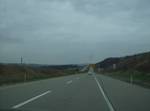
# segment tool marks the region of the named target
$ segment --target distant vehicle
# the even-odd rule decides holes
[[[92,75],[92,72],[90,71],[89,70],[88,75]]]
[[[92,75],[94,71],[92,66],[91,68],[90,66],[88,73],[88,75]]]

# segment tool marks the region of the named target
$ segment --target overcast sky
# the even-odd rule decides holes
[[[26,63],[53,64],[67,64],[97,62],[102,60],[108,57],[123,56],[147,51],[150,51],[150,0],[0,0],[0,62],[19,62],[21,55]]]

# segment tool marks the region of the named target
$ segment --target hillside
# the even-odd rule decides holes
[[[121,80],[128,82],[132,84],[137,84],[146,87],[150,88],[150,52],[146,52],[148,53],[143,53],[129,56],[121,57],[112,58],[108,58],[96,64],[97,72],[99,73],[106,74],[104,75],[108,76]]]
[[[108,58],[103,61],[96,64],[96,67],[99,68],[103,69],[104,70],[114,70],[113,65],[114,63],[116,67],[115,66],[115,70],[137,70],[137,71],[149,73],[150,71],[150,52],[146,52],[148,53],[143,53],[129,56],[121,57],[112,58]]]

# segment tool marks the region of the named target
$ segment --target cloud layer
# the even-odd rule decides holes
[[[0,62],[18,62],[21,55],[27,63],[59,64],[82,63],[94,62],[99,61],[107,57],[112,56],[119,56],[136,53],[144,51],[149,51],[150,43],[150,34],[149,30],[150,22],[150,6],[149,8],[150,0],[128,0],[124,1],[116,0],[63,0],[12,0],[14,1],[6,0],[1,0],[0,3]],[[92,55],[92,60],[89,59]]]

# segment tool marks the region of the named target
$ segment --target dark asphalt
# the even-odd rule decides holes
[[[44,95],[19,107],[18,109],[22,111],[110,111],[109,107],[102,94],[94,78],[94,76],[86,74],[77,74],[79,75],[74,75],[62,77],[55,78],[27,83],[14,85],[13,86],[1,87],[0,90],[0,109],[12,109],[12,107],[31,99],[36,96],[40,95],[47,91],[51,91],[51,92]],[[150,90],[137,86],[133,85],[117,80],[111,78],[96,74],[97,79],[102,87],[104,88],[104,91],[107,96],[114,107],[115,111],[150,111]]]

